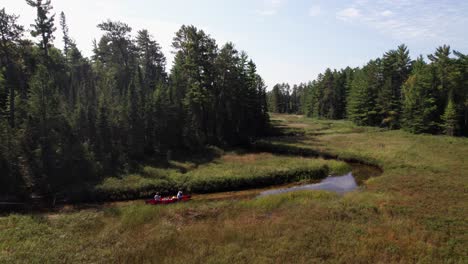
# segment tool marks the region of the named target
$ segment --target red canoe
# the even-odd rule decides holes
[[[178,202],[183,202],[188,201],[191,199],[191,195],[183,195],[181,199],[180,200],[175,197],[165,197],[158,201],[154,200],[155,199],[146,200],[145,203],[148,204],[154,205],[165,204],[170,204]]]

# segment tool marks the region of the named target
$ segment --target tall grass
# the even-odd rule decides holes
[[[194,193],[207,193],[240,190],[252,188],[259,188],[274,185],[295,182],[305,180],[316,180],[324,178],[331,173],[347,172],[351,168],[346,164],[338,161],[296,157],[284,157],[265,153],[247,154],[238,154],[232,153],[220,157],[212,162],[193,167],[184,173],[174,169],[166,169],[150,167],[145,167],[141,174],[128,175],[121,178],[108,178],[94,190],[99,200],[132,199],[146,197],[157,191],[166,194],[174,194],[179,189]]]

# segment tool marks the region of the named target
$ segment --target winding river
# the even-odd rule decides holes
[[[198,194],[194,195],[192,200],[197,201],[229,200],[250,199],[297,191],[310,190],[322,190],[335,192],[339,194],[344,194],[359,189],[361,185],[363,185],[367,179],[378,176],[382,174],[382,170],[375,166],[365,165],[357,163],[347,163],[351,165],[352,171],[344,175],[338,176],[332,175],[318,182],[296,183],[276,186],[272,186],[267,188],[255,189],[251,189],[240,191],[223,192],[208,194]],[[70,211],[92,208],[96,209],[97,208],[117,206],[141,202],[141,200],[134,201],[121,201],[100,203],[82,204],[66,204],[60,205],[56,208],[52,209],[43,208],[39,211],[57,212]]]
[[[193,200],[198,201],[221,200],[230,200],[258,198],[273,195],[297,191],[308,190],[323,190],[335,192],[341,194],[357,190],[363,185],[367,179],[379,176],[382,174],[382,170],[375,166],[366,165],[348,162],[351,165],[352,171],[344,175],[338,176],[332,175],[320,181],[303,183],[294,183],[258,189],[252,189],[241,191],[224,192],[208,194],[201,194],[193,196]]]
[[[331,175],[317,183],[300,185],[279,188],[275,188],[268,190],[262,191],[257,197],[261,197],[285,193],[297,191],[310,190],[321,190],[334,192],[340,194],[344,194],[348,192],[354,191],[368,179],[372,177],[378,176],[383,172],[376,167],[354,163],[350,163],[352,171],[347,174],[339,176],[333,176]]]

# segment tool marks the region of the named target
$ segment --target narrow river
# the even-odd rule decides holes
[[[192,200],[196,202],[223,200],[232,200],[251,199],[290,192],[306,190],[322,190],[335,192],[341,194],[357,190],[367,179],[378,176],[382,174],[382,170],[378,167],[354,163],[350,163],[352,171],[345,175],[337,176],[332,175],[320,181],[303,183],[294,183],[264,188],[207,194],[194,194]],[[131,201],[122,201],[99,203],[68,204],[60,205],[53,209],[44,208],[38,211],[53,213],[87,209],[96,209],[108,207],[121,206],[142,203],[142,200],[135,200]]]
[[[287,188],[274,189],[266,191],[261,192],[259,196],[260,197],[268,196],[272,195],[305,190],[322,190],[335,192],[341,194],[355,190],[359,187],[352,173],[351,172],[346,175],[342,176],[330,176],[326,178],[319,183],[311,184],[300,185]]]
[[[335,192],[341,194],[357,190],[360,186],[364,184],[367,179],[379,176],[382,174],[382,170],[378,167],[354,163],[348,163],[351,165],[352,171],[345,175],[337,176],[332,175],[320,181],[303,183],[294,183],[258,189],[252,189],[241,191],[224,192],[218,193],[193,195],[193,200],[197,201],[243,199],[249,199],[290,192],[305,190],[323,190]]]
[[[262,191],[257,197],[261,197],[279,194],[297,191],[310,190],[321,190],[335,192],[341,194],[353,191],[359,188],[359,185],[363,184],[365,180],[369,179],[369,178],[378,176],[382,173],[380,169],[371,166],[359,164],[353,163],[355,164],[351,164],[352,168],[352,171],[345,175],[339,176],[330,176],[322,180],[318,183],[299,185],[294,186],[290,187],[280,188],[276,188],[264,191]]]

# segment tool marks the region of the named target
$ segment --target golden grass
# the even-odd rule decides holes
[[[240,155],[234,154],[228,154],[221,157],[222,161],[227,162],[234,163],[238,163],[242,164],[247,163],[254,163],[259,160],[261,159],[272,158],[274,154],[268,153],[251,153],[249,154]]]

